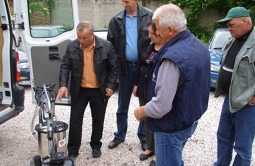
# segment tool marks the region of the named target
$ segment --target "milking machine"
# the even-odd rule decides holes
[[[66,133],[68,126],[65,122],[59,121],[56,120],[55,111],[55,97],[56,95],[54,91],[54,85],[43,85],[43,87],[34,88],[35,96],[37,103],[32,121],[31,128],[32,133],[37,140],[38,144],[39,155],[34,156],[31,162],[30,161],[30,166],[74,166],[74,160],[66,158],[66,146],[67,142]],[[35,124],[35,120],[38,116],[39,122],[36,126]]]

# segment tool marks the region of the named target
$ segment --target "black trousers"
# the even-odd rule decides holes
[[[83,118],[85,110],[89,102],[89,104],[91,109],[92,123],[92,132],[90,146],[94,149],[100,149],[102,145],[101,140],[103,132],[103,128],[105,116],[106,108],[108,100],[105,100],[99,88],[81,88],[78,96],[76,101],[72,102],[71,106],[70,125],[69,132],[68,147],[67,145],[69,156],[70,154],[75,155],[77,155],[79,151],[81,143],[82,132]]]
[[[144,122],[145,126],[146,139],[147,149],[148,150],[150,150],[155,153],[154,137],[154,132],[153,132],[149,129],[149,125],[147,117],[144,117],[143,119],[145,123]],[[142,106],[146,105],[146,98],[142,97],[139,97],[139,105]]]

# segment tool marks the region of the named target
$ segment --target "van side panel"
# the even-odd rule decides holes
[[[0,124],[1,124],[16,116],[24,110],[24,102],[25,92],[24,87],[18,86],[18,83],[16,82],[16,78],[18,59],[18,55],[15,48],[13,48],[12,41],[13,37],[12,34],[13,30],[12,27],[13,27],[11,19],[11,14],[9,8],[8,0],[0,0],[0,20],[1,24],[0,31]]]
[[[2,67],[3,67],[2,64],[2,57],[3,43],[4,39],[3,41],[3,32],[2,28],[1,28],[0,29],[0,86],[2,86],[2,70],[3,72]],[[2,26],[2,21],[0,16],[0,27],[3,27]]]
[[[34,86],[37,87],[42,87],[44,83],[45,84],[51,84],[51,85],[55,84],[54,90],[57,92],[59,88],[59,73],[60,69],[61,61],[65,53],[67,45],[71,40],[66,40],[54,46],[35,46],[31,47],[31,58],[33,66],[34,80]]]

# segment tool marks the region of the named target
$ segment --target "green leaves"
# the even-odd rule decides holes
[[[46,16],[48,16],[52,10],[52,9],[54,6],[54,0],[29,0],[30,3],[29,4],[30,14],[34,14],[36,12],[41,12]]]
[[[206,43],[208,43],[212,33],[219,25],[215,22],[213,22],[205,26],[200,25],[199,23],[199,19],[202,12],[203,11],[210,9],[214,9],[218,11],[220,13],[227,13],[229,9],[235,6],[243,6],[251,11],[251,15],[253,19],[255,15],[255,0],[249,1],[251,0],[223,0],[225,1],[219,0],[167,0],[170,2],[178,5],[183,9],[188,9],[184,11],[187,19],[187,27],[201,40]],[[207,16],[210,17],[210,15]]]
[[[49,11],[48,8],[44,7],[42,4],[35,2],[33,2],[29,4],[29,10],[30,8],[29,13],[32,14],[33,14],[38,11],[42,12],[45,16],[49,15]]]

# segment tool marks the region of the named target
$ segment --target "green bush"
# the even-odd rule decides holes
[[[224,1],[220,0],[169,0],[169,2],[176,4],[177,4],[182,8],[188,8],[188,12],[186,14],[187,22],[187,26],[191,32],[195,35],[206,44],[207,44],[209,40],[216,28],[221,27],[216,23],[212,23],[206,26],[199,25],[199,17],[202,11],[205,10],[212,8],[216,9],[220,12],[225,13],[227,14],[228,10],[233,7],[236,6],[242,6],[250,10],[251,12],[251,16],[253,20],[254,23],[255,19],[255,0],[248,1],[246,0],[228,0]]]

